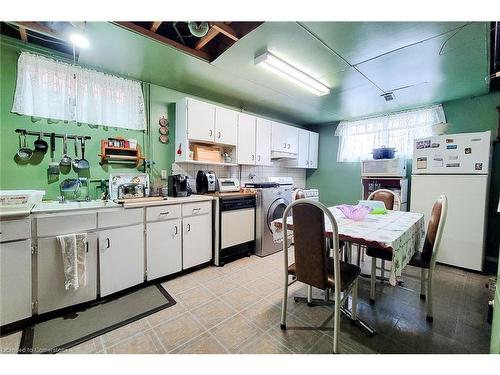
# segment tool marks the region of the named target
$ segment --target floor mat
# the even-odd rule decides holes
[[[175,301],[160,284],[145,287],[108,301],[103,302],[97,305],[29,326],[24,330],[19,349],[19,353],[55,353],[74,346],[159,311],[175,305]]]

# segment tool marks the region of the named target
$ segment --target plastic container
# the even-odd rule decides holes
[[[387,147],[383,146],[379,148],[375,148],[372,150],[373,158],[373,159],[377,160],[382,159],[394,159],[395,155],[396,149],[392,147]]]
[[[0,190],[0,210],[2,213],[7,212],[16,212],[31,211],[33,207],[41,203],[42,199],[45,194],[45,191],[39,190]]]

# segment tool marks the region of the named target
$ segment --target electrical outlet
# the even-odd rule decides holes
[[[161,170],[161,179],[166,180],[167,178],[167,170]]]

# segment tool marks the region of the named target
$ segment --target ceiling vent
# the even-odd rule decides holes
[[[389,93],[385,93],[381,95],[386,101],[391,101],[395,99],[394,93],[392,92],[387,92]]]

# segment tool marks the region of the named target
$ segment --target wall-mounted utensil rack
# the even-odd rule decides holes
[[[32,135],[37,136],[50,137],[52,133],[53,132],[28,131],[30,130],[24,129],[16,129],[15,132],[24,135]],[[67,139],[80,139],[84,138],[86,140],[90,140],[91,138],[90,136],[86,136],[72,135],[68,134],[69,135],[66,135]],[[55,133],[55,137],[63,139],[66,136],[63,134],[59,134]]]

